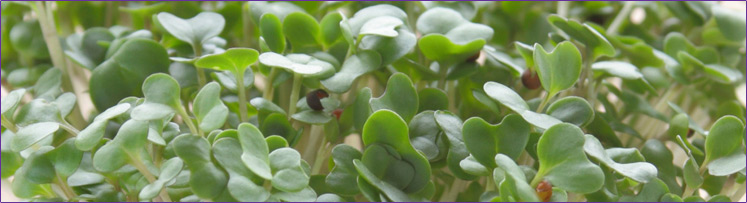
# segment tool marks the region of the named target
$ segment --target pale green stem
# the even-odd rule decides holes
[[[736,201],[740,199],[740,198],[744,196],[747,191],[746,189],[747,189],[745,184],[739,184],[738,188],[737,186],[734,192],[730,197],[730,198],[732,201]]]
[[[16,133],[18,130],[17,126],[15,125],[13,121],[7,118],[3,115],[2,116],[2,126],[3,126],[7,129],[14,133]]]
[[[156,181],[156,179],[154,175],[150,172],[142,161],[138,158],[134,157],[130,154],[128,152],[129,159],[130,157],[130,162],[151,184]],[[161,200],[167,202],[171,202],[170,198],[164,189],[162,188],[160,192],[159,191],[159,196]]]
[[[311,174],[313,175],[315,174],[319,174],[320,171],[323,165],[324,161],[327,156],[328,151],[326,141],[327,143],[326,137],[323,135],[317,135],[322,137],[322,140],[320,144],[316,153],[316,156],[314,160],[314,164],[312,168]]]
[[[274,84],[274,79],[279,73],[280,72],[276,69],[278,68],[272,68],[268,77],[267,76],[267,81],[265,85],[265,90],[263,93],[263,98],[269,101],[271,101],[273,100],[274,92],[274,87],[273,82]]]
[[[187,113],[183,106],[180,105],[177,109],[176,108],[178,114],[182,117],[183,122],[187,125],[192,133],[193,134],[203,136],[202,132],[198,130],[190,116]]]
[[[616,35],[619,28],[627,17],[634,7],[635,2],[633,1],[626,1],[623,7],[618,14],[614,19],[606,31],[607,35]]]
[[[35,2],[35,6],[32,6],[38,17],[44,39],[46,43],[53,65],[61,70],[63,75],[62,80],[62,89],[67,92],[72,92],[76,94],[77,98],[85,98],[77,93],[80,91],[76,91],[71,81],[75,80],[71,70],[66,64],[63,50],[61,46],[60,40],[57,35],[57,32],[53,14],[51,7],[51,2]],[[78,122],[83,120],[82,113],[80,112],[81,108],[79,107],[74,109],[71,115],[79,126],[77,127],[84,127],[85,123],[83,122]]]
[[[311,160],[312,157],[314,157],[314,153],[318,148],[319,147],[315,148],[314,146],[318,146],[317,144],[322,136],[323,137],[325,136],[321,133],[323,128],[321,126],[317,125],[311,125],[311,128],[309,132],[309,139],[306,143],[304,150],[304,156],[309,163],[314,163],[314,160]]]
[[[562,17],[567,18],[570,7],[570,1],[559,1],[557,5],[557,14]]]
[[[496,186],[493,175],[491,172],[490,175],[486,177],[486,192],[489,191],[494,191],[496,188]]]
[[[205,75],[205,71],[201,68],[196,68],[198,79],[198,83],[200,88],[202,88],[207,82],[206,76]],[[201,57],[202,55],[202,46],[199,42],[198,44],[193,45],[194,58],[196,59]],[[242,76],[241,76],[242,78],[244,77]]]
[[[81,132],[74,127],[68,123],[64,120],[63,119],[62,123],[59,123],[59,126],[65,130],[66,131],[67,131],[75,136],[76,136]]]
[[[290,116],[296,113],[297,108],[296,104],[299,98],[299,95],[302,83],[302,75],[297,73],[294,73],[293,80],[293,85],[289,101],[289,107],[288,114],[290,119]]]
[[[550,100],[554,95],[550,95],[548,91],[548,94],[546,95],[545,96],[539,105],[536,110],[537,113],[541,113],[542,111],[549,102]]]
[[[76,198],[77,195],[75,193],[72,189],[62,177],[57,174],[54,182],[59,186],[62,191],[64,195],[66,200],[70,201],[72,199]]]
[[[249,121],[248,116],[248,111],[246,106],[247,102],[246,92],[248,91],[245,87],[243,74],[244,76],[244,71],[239,71],[235,77],[237,82],[238,95],[239,99],[239,116],[242,123],[244,122],[248,122]]]
[[[444,90],[445,90],[447,73],[448,73],[448,69],[450,65],[449,65],[445,63],[439,62],[439,79],[437,84],[437,88]]]

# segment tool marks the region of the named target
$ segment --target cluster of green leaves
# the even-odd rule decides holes
[[[9,91],[2,99],[2,179],[12,177],[11,189],[18,198],[46,201],[304,201],[708,201],[736,201],[745,194],[745,98],[736,93],[745,83],[745,16],[713,2],[243,2],[2,2],[2,88]],[[630,21],[631,9],[648,15],[641,21]],[[94,112],[82,112],[86,103],[92,103]]]

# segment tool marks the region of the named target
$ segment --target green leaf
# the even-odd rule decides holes
[[[342,33],[341,29],[340,24],[343,18],[342,14],[338,12],[329,12],[324,16],[320,22],[321,33],[322,41],[328,46],[332,45],[332,44],[342,37]],[[282,52],[277,52],[280,53]]]
[[[381,180],[377,176],[370,172],[366,166],[360,160],[356,159],[353,162],[356,169],[361,175],[360,177],[367,182],[377,189],[383,192],[386,197],[394,201],[406,202],[411,201],[409,197],[403,191],[398,189],[390,184]]]
[[[26,89],[22,88],[20,88],[12,91],[2,98],[1,105],[2,111],[0,112],[3,116],[12,117],[15,112],[15,110],[18,106],[19,103],[24,95],[25,95]],[[8,114],[5,113],[8,112]]]
[[[286,114],[284,110],[275,104],[270,101],[260,97],[256,98],[254,98],[250,100],[250,104],[260,111],[265,111],[275,113],[279,113],[284,115]]]
[[[289,148],[281,148],[271,152],[269,156],[271,169],[275,172],[272,179],[272,184],[274,188],[288,192],[296,192],[301,190],[308,186],[310,178],[303,170],[301,167],[301,156],[296,150]]]
[[[290,116],[295,120],[301,121],[301,122],[310,124],[321,125],[325,124],[332,120],[332,116],[331,116],[326,113],[321,111],[311,110],[305,110],[292,115]]]
[[[569,96],[555,101],[548,107],[546,112],[551,116],[557,118],[562,121],[576,125],[580,127],[586,126],[588,124],[594,119],[594,111],[589,103],[584,99],[579,97],[573,96]]]
[[[34,152],[30,155],[19,170],[25,171],[24,175],[25,175],[24,179],[37,184],[43,184],[52,183],[55,178],[55,170],[54,165],[49,159],[46,155],[49,151],[53,149],[51,146],[45,146]]]
[[[388,79],[386,90],[380,97],[371,99],[370,102],[371,110],[376,111],[382,109],[388,109],[395,112],[407,122],[408,122],[416,115],[418,108],[418,99],[417,92],[411,81],[407,75],[400,73],[395,73]]]
[[[213,156],[229,174],[229,178],[227,186],[228,191],[231,195],[233,197],[240,201],[265,201],[270,196],[270,192],[264,188],[254,183],[251,179],[255,179],[256,176],[249,170],[241,160],[241,154],[235,152],[243,150],[242,149],[237,139],[229,137],[220,138],[213,144]]]
[[[580,76],[581,70],[581,55],[577,48],[570,41],[559,43],[552,52],[548,53],[545,50],[541,45],[535,44],[534,60],[537,65],[537,73],[540,79],[542,86],[548,93],[547,97],[552,97],[560,91],[567,89],[574,85]]]
[[[471,175],[478,176],[488,176],[490,175],[490,171],[483,165],[476,160],[473,155],[470,155],[464,159],[460,161],[459,165],[462,170],[467,173]]]
[[[8,34],[9,36],[11,46],[12,45],[13,49],[24,55],[30,56],[34,58],[42,59],[49,58],[49,53],[41,28],[39,21],[35,20],[31,20],[29,21],[25,21],[14,25]],[[7,42],[4,39],[3,42]],[[4,30],[4,34],[6,34]]]
[[[529,139],[530,128],[529,124],[518,115],[512,114],[505,117],[500,124],[495,125],[491,125],[479,117],[474,117],[466,120],[462,128],[462,132],[464,139],[464,143],[467,149],[481,164],[486,166],[491,169],[497,167],[495,164],[495,155],[499,153],[507,155],[513,159],[517,159],[524,149]]]
[[[273,67],[282,68],[293,73],[300,74],[308,78],[321,78],[321,79],[329,77],[333,75],[335,70],[331,64],[327,62],[305,54],[290,54],[285,56],[271,52],[266,52],[259,55],[259,60],[262,64]]]
[[[238,87],[236,78],[234,74],[229,71],[224,71],[222,72],[215,72],[211,73],[211,77],[216,81],[220,83],[224,87],[234,93],[238,93]],[[254,83],[254,73],[251,71],[246,71],[243,76],[243,83],[245,89],[249,89]]]
[[[584,142],[584,135],[580,128],[573,125],[564,123],[553,126],[546,130],[540,138],[537,147],[537,153],[540,167],[532,182],[534,186],[542,180],[546,180],[555,186],[568,191],[584,194],[594,192],[602,188],[604,181],[604,175],[602,171],[599,167],[588,160],[583,150]]]
[[[353,160],[362,158],[361,152],[351,146],[343,144],[339,144],[332,149],[332,158],[334,166],[326,177],[325,182],[330,189],[341,195],[353,195],[359,193],[358,185],[356,185],[358,174],[353,164]]]
[[[745,162],[741,160],[745,160],[744,147],[739,139],[743,139],[744,126],[741,120],[733,116],[724,116],[715,122],[711,128],[705,141],[705,158],[704,163],[708,164],[709,173],[713,175],[726,175],[738,172],[745,167]]]
[[[222,31],[225,25],[225,20],[221,14],[210,12],[202,12],[191,18],[186,20],[173,15],[170,13],[162,12],[157,15],[158,22],[171,34],[178,39],[188,43],[194,47],[201,45],[211,38],[218,36]]]
[[[574,20],[570,20],[556,15],[550,15],[548,18],[548,22],[554,26],[567,34],[572,38],[582,42],[593,55],[593,60],[601,56],[614,56],[616,53],[615,49],[605,37],[587,23],[582,24]],[[537,58],[535,54],[535,61]]]
[[[193,112],[199,124],[200,129],[205,132],[209,132],[219,128],[224,124],[228,116],[228,107],[225,106],[219,98],[221,89],[217,83],[211,82],[204,86],[196,96],[193,105]]]
[[[540,201],[536,194],[534,190],[526,181],[526,177],[524,173],[514,161],[509,157],[502,154],[497,154],[495,157],[495,161],[496,165],[500,167],[501,170],[495,169],[493,173],[505,173],[505,178],[501,184],[509,184],[512,188],[512,192],[515,200],[522,201],[536,202]],[[498,182],[496,179],[495,181],[496,185]],[[494,177],[498,177],[495,174]]]
[[[435,124],[434,111],[424,111],[416,115],[408,124],[410,140],[414,148],[424,154],[430,162],[435,162],[445,158],[448,151],[448,144],[445,137],[442,135],[440,129],[436,123]]]
[[[201,68],[205,68],[223,71],[228,71],[233,72],[234,76],[239,75],[243,75],[246,69],[248,68],[257,61],[259,54],[256,50],[249,48],[231,48],[222,53],[208,55],[200,57],[196,62],[195,60],[195,66]]]
[[[745,25],[746,23],[745,16],[735,11],[728,9],[724,8],[721,6],[713,5],[715,6],[711,6],[711,12],[719,29],[723,36],[732,41],[743,41],[745,38]]]
[[[387,37],[396,37],[399,33],[394,29],[404,24],[403,21],[398,18],[390,16],[382,16],[374,18],[367,21],[361,28],[358,35],[377,35]]]
[[[289,202],[310,202],[314,201],[317,197],[316,193],[311,187],[307,187],[303,189],[303,190],[295,192],[286,192],[282,191],[272,194],[271,199],[274,198]]]
[[[149,102],[163,104],[169,106],[173,108],[177,108],[181,107],[180,92],[180,88],[178,82],[170,76],[166,74],[162,73],[158,73],[150,76],[144,81],[143,85],[142,90],[144,94],[146,102]]]
[[[54,165],[57,176],[62,177],[68,177],[74,173],[78,169],[80,164],[83,157],[83,151],[78,150],[75,146],[75,139],[68,139],[53,150],[49,151],[46,155],[49,159]]]
[[[281,53],[285,52],[286,44],[286,40],[283,30],[282,23],[279,18],[275,15],[271,13],[266,13],[261,16],[259,24],[259,31],[261,36],[267,44],[272,52]]]
[[[653,179],[653,180],[643,185],[643,186],[638,194],[634,196],[622,196],[618,201],[633,202],[653,202],[658,201],[663,198],[665,194],[669,193],[669,190],[664,182],[658,179]]]
[[[410,143],[408,133],[408,128],[406,122],[398,115],[394,112],[389,110],[380,110],[373,113],[366,122],[363,128],[362,138],[364,145],[369,146],[375,144],[392,147],[401,157],[403,162],[410,165],[416,171],[413,175],[412,180],[402,191],[410,193],[419,191],[424,188],[430,178],[431,172],[429,169],[430,165],[426,158],[414,149]]]
[[[360,41],[359,48],[363,50],[372,50],[378,52],[381,56],[381,65],[388,65],[396,61],[411,52],[417,42],[416,35],[407,29],[406,27],[401,26],[395,30],[399,33],[396,37],[387,37],[375,35],[365,35]]]
[[[270,180],[272,179],[272,175],[270,167],[269,153],[269,149],[266,142],[264,141],[264,137],[260,131],[254,125],[247,123],[243,123],[238,127],[239,137],[239,141],[243,150],[241,158],[244,163],[252,172],[265,179]]]
[[[42,122],[29,125],[19,129],[11,143],[11,147],[15,152],[19,152],[32,146],[55,132],[59,129],[59,124],[55,122]]]
[[[364,74],[371,72],[381,67],[382,60],[381,55],[373,51],[362,51],[351,56],[343,62],[341,70],[332,76],[321,81],[322,85],[332,92],[337,93],[342,93],[348,91],[357,78]]]
[[[590,156],[611,168],[620,174],[642,183],[646,183],[653,179],[657,177],[657,168],[653,165],[649,163],[644,162],[624,163],[619,163],[613,160],[609,154],[605,151],[601,143],[594,136],[586,134],[585,137],[584,147],[584,151]]]
[[[62,82],[62,71],[57,68],[51,68],[43,73],[34,85],[32,89],[36,98],[43,98],[47,100],[52,100],[60,94],[62,93],[60,89]]]
[[[176,157],[168,160],[162,164],[161,171],[156,181],[146,186],[140,191],[139,196],[140,199],[151,199],[157,196],[158,194],[168,182],[176,178],[179,173],[182,169],[184,165],[183,161]]]
[[[449,169],[455,176],[467,180],[472,179],[475,177],[463,171],[460,165],[461,160],[462,160],[469,156],[469,152],[466,147],[463,140],[462,129],[463,123],[460,118],[452,113],[444,111],[435,111],[434,116],[435,120],[439,127],[447,137],[449,145],[449,151],[447,155],[447,164]]]
[[[483,49],[484,53],[486,53],[489,60],[495,60],[495,62],[504,66],[508,68],[508,69],[514,77],[519,77],[524,72],[526,68],[522,66],[515,63],[513,58],[506,54],[498,51],[493,47],[489,46],[485,46]],[[517,42],[516,45],[517,49],[520,49],[520,42]],[[528,54],[531,55],[533,50]],[[529,68],[532,65],[528,65]],[[527,44],[523,46],[528,46]],[[531,60],[531,56],[530,57]]]
[[[80,34],[76,34],[69,36],[66,40],[69,50],[65,50],[65,54],[71,59],[83,67],[92,70],[99,64],[101,64],[105,59],[107,47],[100,45],[99,42],[106,42],[110,43],[116,38],[107,28],[91,28]]]
[[[136,120],[147,121],[154,120],[158,120],[166,118],[175,113],[174,109],[170,106],[158,103],[144,103],[133,108],[130,115],[132,119]]]
[[[223,193],[228,181],[228,177],[223,170],[219,168],[211,162],[211,147],[209,142],[203,137],[185,134],[175,138],[172,142],[177,156],[182,159],[189,169],[191,173],[189,180],[189,185],[194,193],[194,194],[203,199],[212,199],[216,198]]]
[[[486,41],[482,39],[478,39],[460,44],[455,44],[446,36],[439,34],[429,34],[419,39],[418,44],[421,51],[428,59],[441,62],[445,64],[451,64],[465,60],[481,50],[486,43]]]
[[[321,30],[318,22],[311,15],[301,12],[295,12],[286,16],[283,22],[283,32],[290,43],[293,50],[293,52],[304,52],[307,50],[311,50],[318,49],[320,46],[321,36],[320,38]]]
[[[91,76],[89,87],[92,100],[97,109],[101,110],[106,109],[117,104],[121,100],[130,96],[143,96],[142,88],[143,82],[149,75],[160,72],[163,73],[168,72],[170,63],[166,49],[158,43],[152,40],[146,39],[128,39],[121,47],[114,52],[112,56],[93,70]]]
[[[534,112],[530,110],[529,106],[521,97],[521,96],[508,87],[502,84],[494,82],[488,82],[484,84],[483,88],[488,97],[499,102],[510,109],[522,116],[526,121],[535,126],[543,129],[547,129],[562,122],[556,118],[548,115]]]

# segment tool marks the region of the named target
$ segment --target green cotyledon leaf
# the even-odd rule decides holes
[[[364,145],[368,147],[372,145],[387,146],[396,151],[397,155],[401,156],[401,161],[412,166],[414,172],[411,182],[404,187],[403,192],[412,193],[419,191],[425,187],[431,175],[430,165],[426,158],[414,149],[410,143],[408,133],[409,131],[406,122],[398,115],[394,111],[383,109],[375,112],[370,116],[363,127],[362,136]]]
[[[582,64],[581,55],[575,45],[568,40],[557,45],[553,51],[549,53],[539,44],[535,44],[534,49],[535,49],[533,57],[537,67],[537,73],[540,79],[542,87],[548,92],[548,97],[552,97],[560,91],[567,89],[574,85],[578,79],[581,73]]]
[[[585,140],[584,135],[581,129],[571,124],[564,123],[555,125],[546,130],[539,139],[537,146],[537,153],[540,167],[532,182],[532,186],[536,186],[540,181],[545,180],[549,181],[553,185],[570,192],[583,193],[591,193],[601,189],[604,183],[604,174],[600,167],[589,161],[584,152],[583,147]]]

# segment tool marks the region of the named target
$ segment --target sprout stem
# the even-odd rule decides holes
[[[201,68],[196,68],[198,79],[198,83],[200,88],[204,86],[205,85],[207,80],[205,76],[205,71]],[[202,55],[202,48],[201,50],[202,45],[199,43],[194,45],[193,46],[193,50],[195,59],[200,58]],[[242,76],[241,76],[242,78],[244,77]]]
[[[156,181],[156,180],[155,176],[151,173],[140,159],[134,157],[128,153],[129,159],[130,157],[130,162],[151,184]],[[162,201],[171,202],[170,198],[164,189],[163,187],[159,193],[159,197],[160,197]]]
[[[244,82],[244,71],[239,71],[239,73],[235,76],[237,83],[238,94],[239,102],[239,112],[238,112],[241,122],[248,122],[248,111],[246,105],[247,101],[246,92],[249,90],[246,90]]]
[[[272,68],[268,77],[267,76],[267,81],[265,85],[265,90],[263,93],[263,98],[269,101],[272,101],[274,96],[274,79],[279,73],[280,72],[276,69],[278,68]]]
[[[81,132],[74,127],[68,123],[64,120],[60,123],[59,122],[59,126],[65,130],[66,131],[67,131],[75,136],[76,136]]]
[[[303,81],[302,80],[302,75],[298,74],[299,73],[294,73],[293,80],[293,85],[289,101],[289,107],[288,114],[290,119],[290,116],[296,113],[297,106],[296,105],[299,95],[301,86]]]
[[[446,78],[449,67],[450,66],[444,63],[439,63],[439,74],[440,76],[437,85],[438,88],[444,90],[445,92]]]
[[[68,185],[66,180],[63,180],[61,176],[60,177],[59,174],[55,177],[57,177],[54,181],[60,188],[64,194],[66,199],[68,200],[68,201],[73,199],[77,196],[70,186]]]
[[[16,133],[18,130],[17,126],[8,118],[6,118],[3,114],[2,117],[2,126],[14,133]]]
[[[178,105],[180,106],[176,109],[178,114],[182,117],[182,121],[187,124],[187,125],[192,133],[193,134],[203,136],[203,133],[197,129],[197,128],[194,124],[191,118],[187,113],[183,106],[182,105]]]
[[[553,95],[551,95],[547,94],[543,99],[539,105],[536,110],[537,113],[541,113],[542,111],[549,102],[549,101]]]
[[[634,6],[635,2],[633,1],[626,1],[623,7],[614,19],[610,25],[607,30],[607,35],[616,35],[619,28],[632,10]]]

